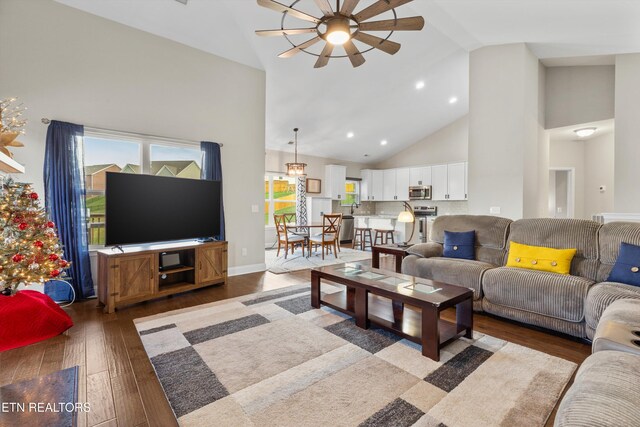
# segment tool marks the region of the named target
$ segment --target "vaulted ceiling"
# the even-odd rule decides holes
[[[293,127],[299,127],[299,151],[306,154],[369,163],[377,162],[405,148],[467,113],[468,109],[468,52],[484,45],[526,42],[535,54],[548,64],[557,65],[574,57],[640,52],[640,0],[416,0],[397,9],[398,17],[421,15],[427,22],[421,32],[395,32],[391,39],[402,44],[401,51],[392,56],[377,50],[365,54],[366,64],[354,70],[347,59],[334,59],[323,69],[314,69],[315,57],[303,53],[289,59],[279,59],[277,55],[292,46],[282,37],[260,38],[253,33],[257,29],[279,28],[282,15],[258,6],[255,0],[190,0],[184,5],[174,0],[56,0],[61,3],[234,61],[265,70],[267,83],[266,146],[271,149],[290,150],[287,144],[293,137]],[[321,16],[312,0],[299,0],[295,7],[317,16]],[[305,26],[303,22],[289,17],[287,22],[290,27]],[[308,35],[292,36],[293,42],[310,39]],[[375,0],[361,0],[359,9],[372,4]],[[417,81],[425,82],[424,88],[416,90]],[[382,139],[389,141],[386,146],[379,145]],[[354,132],[354,138],[347,138],[347,132]],[[452,97],[458,98],[456,103],[448,103]],[[293,0],[279,2],[290,4]]]

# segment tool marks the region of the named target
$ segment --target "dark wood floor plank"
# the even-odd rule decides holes
[[[106,422],[116,417],[116,413],[114,407],[110,376],[108,370],[97,373],[87,375],[87,401],[91,403],[91,410],[87,415],[87,425],[90,427]]]

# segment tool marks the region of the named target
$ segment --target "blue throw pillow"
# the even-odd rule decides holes
[[[622,242],[620,246],[619,254],[612,270],[607,280],[613,282],[618,282],[634,286],[640,286],[640,246],[638,246]]]
[[[472,231],[459,232],[444,231],[444,246],[443,255],[444,257],[473,260],[475,259],[475,230],[470,230]]]

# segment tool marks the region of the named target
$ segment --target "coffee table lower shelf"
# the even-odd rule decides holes
[[[402,307],[390,299],[374,295],[368,292],[368,315],[366,327],[372,324],[419,344],[423,344],[422,323],[422,315],[419,308],[408,305]],[[355,300],[352,307],[348,300],[349,287],[344,291],[328,294],[322,294],[320,300],[321,304],[356,318]],[[467,334],[467,329],[452,322],[438,318],[439,348],[443,347],[454,340]],[[396,309],[394,319],[394,304]]]

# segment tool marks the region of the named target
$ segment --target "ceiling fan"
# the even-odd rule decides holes
[[[335,12],[329,0],[313,0],[323,14],[322,18],[317,18],[293,7],[301,0],[296,0],[289,6],[273,0],[257,0],[258,5],[282,13],[281,28],[273,30],[257,30],[256,34],[262,36],[284,36],[293,47],[278,56],[282,58],[288,58],[297,54],[301,51],[318,57],[314,68],[325,67],[331,58],[341,58],[348,57],[353,67],[357,67],[366,62],[363,54],[373,49],[377,49],[392,55],[398,52],[401,45],[388,39],[396,31],[420,31],[424,26],[424,20],[421,16],[398,18],[395,9],[414,0],[379,0],[357,13],[353,13],[361,0],[337,0]],[[285,16],[289,16],[313,23],[315,27],[284,29]],[[315,32],[316,36],[300,44],[293,43],[288,36]],[[326,42],[320,54],[316,54],[305,50],[322,40]],[[393,14],[393,19],[374,21],[368,20],[390,10]],[[363,43],[371,47],[362,52],[354,45],[353,39]],[[385,39],[366,33],[380,31],[389,32]],[[333,55],[335,46],[343,46],[346,55]]]

